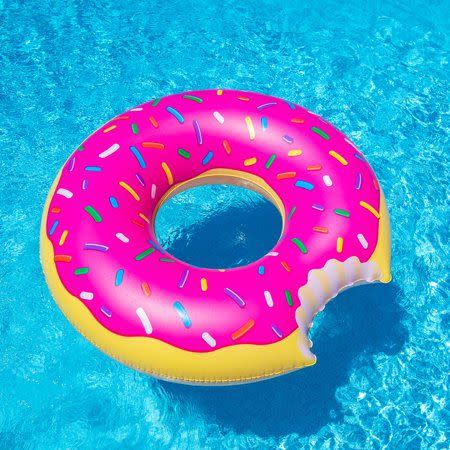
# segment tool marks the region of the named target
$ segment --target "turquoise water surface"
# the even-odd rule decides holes
[[[448,370],[449,366],[449,164],[449,57],[450,3],[446,1],[315,1],[250,0],[241,2],[205,0],[143,1],[0,0],[0,242],[0,448],[83,449],[303,448],[404,449],[449,448]],[[381,181],[390,210],[393,232],[393,282],[388,285],[363,286],[346,292],[330,303],[313,328],[312,337],[319,362],[314,367],[278,378],[250,385],[217,388],[173,385],[130,370],[100,353],[70,326],[54,303],[44,281],[38,257],[39,222],[44,200],[53,179],[70,152],[89,134],[109,118],[148,99],[186,90],[219,87],[257,91],[291,100],[317,112],[349,135],[365,154]],[[250,193],[211,186],[196,192],[187,192],[163,213],[161,243],[188,258],[193,250],[179,243],[214,234],[225,223],[229,237],[213,255],[233,265],[260,251],[257,241],[276,239],[277,215],[270,217],[270,205]],[[249,224],[249,212],[258,213],[266,225],[256,229]],[[196,220],[189,214],[200,210]]]

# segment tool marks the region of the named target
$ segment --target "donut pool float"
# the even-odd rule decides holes
[[[85,140],[69,158],[54,181],[44,209],[41,230],[41,261],[50,290],[60,308],[73,325],[98,348],[127,365],[160,378],[187,383],[224,384],[249,382],[289,372],[316,363],[307,334],[314,317],[340,290],[364,282],[390,282],[390,229],[386,202],[373,170],[351,141],[327,122],[302,107],[280,99],[255,93],[227,90],[206,90],[167,96],[135,107],[109,121]],[[158,244],[154,229],[155,217],[160,206],[173,195],[195,186],[218,183],[242,186],[260,193],[276,206],[282,218],[282,235],[268,255],[246,266],[219,270],[191,266],[169,254]]]

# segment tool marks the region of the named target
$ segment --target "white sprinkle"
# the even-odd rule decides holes
[[[323,178],[323,180],[326,186],[329,187],[333,185],[333,183],[329,175],[324,175]]]
[[[216,110],[213,114],[214,118],[221,124],[225,123],[224,122],[224,117],[217,111]]]
[[[351,141],[347,138],[344,138],[345,141],[349,144],[356,149],[357,149],[356,145]]]
[[[153,329],[149,319],[146,313],[142,307],[138,307],[136,310],[136,313],[141,321],[142,324],[145,330],[146,334],[150,335],[152,333]]]
[[[73,193],[70,191],[64,188],[59,188],[56,193],[69,199],[73,197]]]
[[[80,294],[80,298],[84,300],[92,300],[94,298],[94,294],[92,292],[82,291]]]
[[[211,347],[215,347],[216,345],[216,340],[207,332],[203,332],[202,335],[203,340]]]
[[[117,234],[116,232],[116,237],[121,241],[125,243],[128,243],[129,242],[129,238],[122,233],[118,232]]]
[[[368,247],[368,243],[366,239],[363,234],[359,233],[357,236],[358,239],[361,245],[364,249],[367,249]]]
[[[270,292],[268,291],[264,291],[264,295],[266,302],[269,307],[273,307],[273,299]]]
[[[116,143],[115,143],[107,149],[99,154],[98,156],[103,159],[104,158],[105,158],[116,152],[120,147],[120,145]]]
[[[133,112],[137,111],[141,111],[144,109],[141,107],[138,107],[130,109],[130,111],[135,111]]]
[[[151,189],[151,195],[152,199],[154,199],[156,195],[156,185],[154,184],[152,184]]]
[[[280,255],[279,254],[278,252],[272,252],[274,251],[270,252],[266,255],[270,256],[274,256],[273,257]]]

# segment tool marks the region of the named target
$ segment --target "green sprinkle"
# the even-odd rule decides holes
[[[89,205],[84,208],[84,209],[94,220],[96,222],[102,222],[102,218],[100,215],[92,206]]]
[[[179,148],[178,150],[178,154],[184,158],[187,159],[191,158],[190,157],[190,153],[183,149],[184,148]]]
[[[288,220],[292,220],[291,219],[296,210],[296,206],[293,206],[290,211],[287,217]]]
[[[81,267],[74,270],[74,275],[84,275],[88,273],[89,272],[89,268],[87,267]]]
[[[134,259],[137,261],[139,261],[143,259],[147,256],[155,251],[154,248],[150,247],[142,252],[140,254],[136,255]]]
[[[152,105],[152,107],[156,107],[158,105],[161,100],[161,98],[156,98],[158,99],[153,100],[151,107]]]
[[[346,210],[340,209],[334,209],[334,213],[336,214],[347,218],[350,217],[350,212]]]
[[[163,257],[162,256],[159,260],[162,262],[172,263],[175,262],[174,260],[169,258]]]
[[[131,126],[131,127],[133,134],[137,135],[139,132],[138,127],[136,123],[132,123]]]
[[[274,154],[272,154],[267,161],[265,165],[265,168],[268,169],[270,168],[276,157],[276,155]]]
[[[201,103],[204,101],[200,98],[195,96],[189,95],[184,95],[183,98],[186,99],[191,100],[197,103]]]
[[[329,135],[327,134],[322,130],[316,127],[311,127],[311,130],[315,133],[322,137],[323,139],[328,140],[330,139]]]
[[[297,238],[293,238],[292,241],[299,249],[303,254],[305,254],[307,253],[307,249],[303,242],[301,241]]]
[[[84,146],[82,145],[80,145],[77,149],[77,151],[83,151],[84,150]]]
[[[291,294],[288,290],[285,290],[285,294],[286,300],[289,306],[293,306],[293,300]]]

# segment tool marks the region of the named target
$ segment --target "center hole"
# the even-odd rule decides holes
[[[160,245],[173,256],[193,266],[217,269],[243,266],[259,259],[272,250],[279,238],[282,230],[282,219],[279,211],[273,203],[255,191],[235,185],[221,184],[213,184],[194,187],[178,193],[162,204],[158,211],[155,222],[155,232]]]

